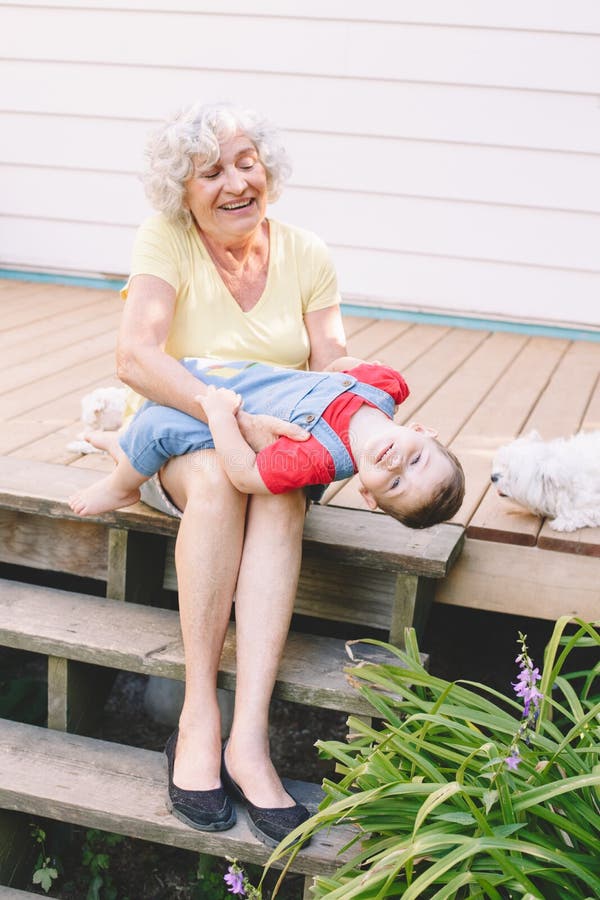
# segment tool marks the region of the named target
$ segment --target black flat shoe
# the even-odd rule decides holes
[[[164,751],[168,762],[168,808],[174,816],[197,830],[208,831],[220,831],[230,829],[236,823],[236,812],[223,787],[212,790],[204,791],[187,790],[180,788],[173,783],[173,773],[178,734],[177,728],[167,741]]]
[[[310,814],[306,807],[296,801],[294,807],[266,808],[256,806],[248,800],[241,788],[233,779],[228,772],[225,761],[225,747],[222,755],[221,774],[221,779],[224,786],[231,796],[242,804],[247,811],[249,827],[254,836],[271,848],[277,847],[280,842],[292,831],[309,818]],[[310,838],[302,843],[308,845]]]

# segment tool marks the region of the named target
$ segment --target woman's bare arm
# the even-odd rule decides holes
[[[163,405],[174,407],[204,421],[207,417],[196,398],[204,393],[206,388],[176,360],[164,351],[174,313],[176,296],[174,288],[158,277],[147,275],[138,275],[132,279],[122,318],[117,347],[117,374],[122,381],[146,398]]]
[[[339,306],[336,305],[328,308],[307,313],[304,317],[304,321],[309,337],[311,349],[309,361],[309,368],[314,371],[323,371],[330,363],[346,354],[346,342],[341,314]]]

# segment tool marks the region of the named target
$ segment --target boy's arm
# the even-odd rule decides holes
[[[243,437],[237,419],[237,414],[248,415],[240,411],[241,397],[228,389],[223,388],[217,389],[213,386],[207,386],[207,393],[198,398],[204,407],[216,450],[227,475],[234,486],[241,492],[251,494],[270,494],[259,472],[256,462],[256,453]]]
[[[349,356],[343,356],[334,360],[325,367],[324,371],[332,371],[339,372],[348,370],[365,363],[365,360]]]

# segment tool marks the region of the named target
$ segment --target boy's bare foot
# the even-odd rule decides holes
[[[118,441],[119,437],[118,432],[112,431],[105,431],[97,430],[95,431],[87,431],[83,433],[83,438],[98,449],[109,453],[117,463],[120,449]]]
[[[140,499],[140,491],[136,489],[129,491],[125,491],[114,484],[110,476],[108,476],[91,485],[68,498],[68,503],[71,509],[80,516],[86,516],[95,515],[132,505]]]

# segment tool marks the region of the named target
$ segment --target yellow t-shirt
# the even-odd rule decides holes
[[[325,244],[310,232],[269,219],[270,245],[267,281],[261,298],[250,311],[244,312],[229,292],[194,227],[184,228],[159,215],[149,219],[139,228],[134,245],[130,279],[120,293],[125,300],[131,278],[138,274],[155,275],[168,283],[176,290],[176,307],[165,349],[173,357],[195,356],[229,360],[249,359],[296,369],[306,368],[310,350],[308,335],[302,319],[305,313],[329,307],[340,302],[335,271]],[[125,415],[132,414],[141,404],[142,398],[132,392]]]

